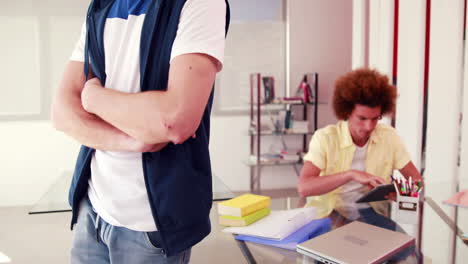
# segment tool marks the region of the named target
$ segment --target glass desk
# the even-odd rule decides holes
[[[464,242],[463,237],[468,230],[468,209],[452,207],[441,203],[455,193],[447,188],[441,188],[446,183],[440,182],[426,182],[425,188],[427,196],[422,204],[422,214],[417,224],[411,225],[399,223],[408,234],[416,238],[418,248],[420,247],[423,256],[420,261],[429,264],[440,264],[453,263],[457,264],[468,263],[468,245]],[[221,263],[225,264],[236,263],[313,263],[310,259],[304,260],[302,255],[293,251],[247,242],[236,241],[231,234],[222,232],[223,227],[218,224],[217,206],[215,202],[210,214],[212,233],[193,248],[192,252],[191,263]],[[30,214],[61,212],[66,212],[71,210],[68,204],[68,190],[71,179],[71,172],[63,174],[49,189],[34,207],[30,209]],[[304,200],[297,197],[272,198],[271,210],[284,210],[303,206]],[[224,183],[213,175],[213,192],[214,202],[231,198],[235,196]]]
[[[416,238],[417,243],[417,247],[421,246],[422,257],[420,258],[419,263],[438,264],[455,263],[459,264],[468,262],[468,245],[461,239],[463,232],[460,226],[456,226],[457,219],[445,212],[451,207],[441,203],[448,197],[440,199],[440,195],[432,197],[426,196],[425,202],[421,202],[423,207],[422,216],[416,225],[412,225],[399,223],[408,234]],[[304,257],[297,252],[249,242],[236,241],[231,234],[222,232],[223,227],[218,225],[218,216],[216,208],[216,204],[214,204],[210,215],[212,226],[212,233],[199,244],[193,248],[192,259],[194,263],[280,263],[284,264],[289,263],[314,263],[312,259]],[[304,204],[303,200],[297,197],[290,197],[272,199],[271,210],[282,210],[300,207]],[[207,247],[212,254],[202,254]],[[415,263],[409,261],[401,263]],[[457,216],[460,217],[460,211]]]
[[[72,172],[64,172],[51,186],[35,205],[29,210],[29,214],[53,213],[62,212],[67,212],[72,210],[68,202],[68,193],[71,182],[72,176]],[[217,177],[214,174],[212,178],[213,188],[213,201],[220,201],[229,199],[235,196],[227,186]]]

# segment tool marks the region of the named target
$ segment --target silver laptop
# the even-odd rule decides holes
[[[324,263],[341,264],[348,264],[381,263],[405,248],[415,244],[415,239],[409,235],[385,229],[357,221],[351,223],[331,231],[315,238],[302,243],[297,246],[296,250],[300,253]]]

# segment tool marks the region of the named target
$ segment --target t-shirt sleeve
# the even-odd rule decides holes
[[[325,139],[322,134],[318,130],[313,136],[309,144],[309,149],[307,153],[304,157],[304,161],[308,161],[313,163],[316,166],[322,170],[324,170],[326,166],[326,156],[325,143]]]
[[[400,136],[394,130],[393,137],[393,143],[394,149],[393,156],[394,154],[393,161],[394,161],[393,165],[394,169],[400,170],[401,169],[408,164],[411,160],[410,154],[408,152]]]
[[[174,41],[171,53],[171,61],[176,57],[183,54],[196,53],[201,53],[206,54],[216,59],[218,63],[217,70],[221,71],[224,58],[226,11],[226,5],[225,0],[188,0],[185,4],[182,10],[176,37]]]
[[[79,40],[76,42],[75,47],[70,58],[70,60],[83,62],[84,60],[84,51],[86,35],[86,21],[85,21],[82,26],[81,33]]]

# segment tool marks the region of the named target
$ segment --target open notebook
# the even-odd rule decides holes
[[[222,230],[225,232],[246,235],[259,237],[268,239],[281,240],[288,236],[311,221],[316,218],[317,214],[316,208],[312,207],[305,208],[300,208],[289,210],[275,211],[271,211],[271,214],[248,226],[242,227],[229,227]]]
[[[275,240],[245,235],[235,235],[236,240],[248,241],[250,242],[267,245],[275,247],[283,248],[288,250],[295,251],[298,244],[330,231],[331,227],[331,219],[327,217],[326,218],[316,219],[311,221],[307,224],[297,230],[290,235],[281,240]]]

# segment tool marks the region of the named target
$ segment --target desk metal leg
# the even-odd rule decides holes
[[[257,263],[254,258],[250,250],[244,241],[235,240],[237,243],[242,253],[249,264],[255,264]]]
[[[453,231],[453,235],[452,250],[450,257],[451,258],[451,262],[454,263],[456,258],[456,246],[457,248],[456,241],[456,236],[457,236],[463,241],[464,241],[463,236],[464,232],[459,228],[456,222],[451,219],[450,218],[434,201],[432,198],[426,196],[425,199],[426,202],[439,216],[449,227]]]
[[[423,201],[419,203],[420,209],[419,217],[418,221],[419,225],[418,224],[417,238],[416,255],[418,264],[423,264],[424,262],[424,255],[422,251],[422,241],[423,223],[424,205],[424,201]]]

